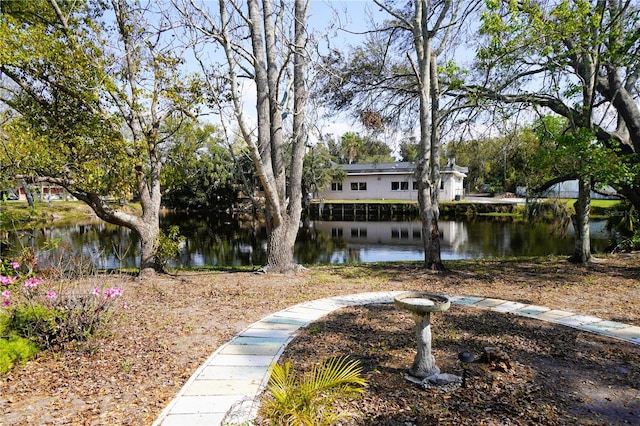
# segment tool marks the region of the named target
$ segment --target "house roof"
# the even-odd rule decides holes
[[[468,173],[469,169],[466,167],[459,166],[455,164],[447,164],[447,165],[440,168],[440,172],[443,173],[455,172],[459,173],[464,174]]]
[[[337,165],[340,167],[349,175],[364,175],[387,174],[411,174],[415,172],[415,162],[396,162],[394,163],[366,163],[344,164]],[[445,166],[441,167],[440,172],[445,173],[464,174],[468,173],[468,167],[462,167],[450,162],[450,163]]]
[[[374,174],[409,174],[415,172],[415,164],[411,162],[397,162],[393,163],[366,163],[344,164],[338,165],[349,175]]]

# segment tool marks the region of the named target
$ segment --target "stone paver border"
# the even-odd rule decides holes
[[[394,297],[402,291],[389,291],[345,295],[305,302],[272,314],[251,325],[217,350],[197,369],[178,394],[161,413],[153,426],[182,426],[221,425],[228,412],[232,412],[231,422],[239,425],[254,419],[258,408],[255,397],[266,387],[269,376],[268,367],[277,361],[287,345],[297,334],[299,329],[342,307],[380,303],[393,303]],[[640,327],[625,324],[559,310],[498,299],[467,296],[448,295],[452,304],[475,307],[537,319],[567,326],[640,345]]]

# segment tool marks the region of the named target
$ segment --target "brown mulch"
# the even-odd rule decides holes
[[[102,282],[122,286],[128,308],[114,319],[113,335],[91,344],[74,345],[57,352],[45,352],[0,378],[0,425],[150,425],[193,373],[213,351],[251,323],[294,304],[323,297],[368,291],[413,290],[492,297],[557,308],[640,326],[640,255],[609,256],[586,266],[572,265],[561,259],[489,260],[445,263],[451,270],[441,274],[426,272],[418,264],[401,264],[315,267],[295,275],[263,275],[247,272],[181,272],[174,276],[141,280],[123,276],[100,277]],[[463,349],[478,353],[486,346],[498,346],[510,355],[514,367],[505,373],[477,363],[472,366],[468,387],[447,393],[420,389],[404,382],[404,372],[414,356],[411,315],[389,305],[373,305],[339,310],[303,332],[284,354],[296,368],[308,368],[310,362],[336,355],[349,355],[361,360],[369,384],[363,397],[345,403],[345,408],[357,415],[351,423],[386,425],[445,424],[638,424],[640,399],[640,347],[567,328],[518,317],[456,306],[433,318],[434,355],[442,371],[461,374],[456,354]]]
[[[457,359],[458,352],[471,351],[480,362],[484,347],[499,348],[507,357],[494,363],[475,362],[469,365],[466,387],[424,389],[405,380],[406,374],[416,353],[414,323],[410,313],[398,309],[392,305],[370,305],[343,309],[308,327],[287,347],[280,362],[290,361],[300,375],[324,359],[339,355],[346,355],[359,361],[368,384],[364,396],[353,399],[340,407],[352,416],[345,424],[374,425],[534,425],[640,424],[640,348],[635,345],[531,319],[454,305],[449,311],[431,315],[433,353],[441,372],[463,376],[462,366]]]

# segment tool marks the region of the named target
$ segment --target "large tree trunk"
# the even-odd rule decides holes
[[[162,164],[159,151],[157,149],[157,135],[147,135],[147,141],[150,161],[148,174],[143,171],[139,171],[138,178],[138,188],[142,210],[141,223],[137,228],[141,241],[140,275],[152,275],[156,272],[163,272],[162,262],[157,258],[156,251],[160,229],[159,224],[160,209],[162,196],[161,194],[160,175]]]
[[[415,2],[415,18],[413,24],[414,43],[418,60],[418,68],[415,72],[420,90],[420,157],[417,164],[418,186],[418,199],[422,222],[422,233],[425,256],[425,267],[434,270],[440,270],[444,269],[441,259],[438,222],[439,210],[438,201],[439,181],[437,133],[433,133],[437,126],[434,114],[439,105],[432,103],[437,97],[437,77],[431,43],[431,35],[427,32],[428,15],[427,2],[421,0]]]
[[[294,261],[294,247],[299,226],[299,218],[295,223],[287,218],[277,226],[271,229],[268,236],[267,255],[267,263],[263,269],[264,271],[285,273],[295,270],[297,266]]]
[[[307,101],[306,79],[307,55],[304,49],[307,43],[306,36],[306,18],[307,8],[305,0],[295,0],[294,48],[293,93],[294,103],[293,126],[293,144],[290,160],[289,193],[287,198],[286,181],[281,184],[285,190],[281,196],[284,201],[281,210],[284,214],[278,226],[273,228],[269,238],[266,269],[281,272],[287,272],[299,268],[294,259],[294,249],[299,227],[302,211],[303,196],[302,183],[304,150],[306,146],[307,134],[305,127],[305,109]]]
[[[432,222],[430,239],[425,247],[425,264],[427,268],[435,270],[443,270],[444,268],[441,257],[440,234],[438,225],[439,213],[439,194],[441,178],[439,163],[440,139],[439,104],[440,90],[438,80],[436,55],[432,55],[430,59],[430,66],[431,106],[431,119],[430,148],[431,152],[430,157],[430,179],[432,186],[430,209]]]
[[[574,205],[575,209],[575,214],[572,218],[575,232],[575,241],[574,252],[570,259],[571,262],[578,263],[588,263],[591,259],[589,220],[590,214],[590,204],[591,180],[589,176],[584,175],[579,177],[579,191],[578,198]]]
[[[258,139],[257,144],[248,139],[254,161],[265,192],[268,236],[267,264],[262,270],[270,272],[286,272],[297,269],[293,252],[302,210],[302,169],[306,135],[304,131],[304,110],[306,102],[305,71],[307,62],[305,50],[306,42],[306,3],[302,0],[295,0],[295,17],[293,54],[294,70],[294,94],[293,141],[288,180],[286,173],[282,109],[278,99],[282,73],[278,60],[278,48],[277,44],[278,30],[274,25],[274,17],[271,2],[267,0],[262,0],[262,12],[257,0],[249,0],[248,5],[252,46],[254,55],[255,78],[257,94]]]
[[[29,207],[34,207],[34,200],[32,192],[28,186],[27,182],[23,179],[20,179],[20,184],[23,189]]]
[[[144,226],[134,229],[140,239],[141,248],[140,259],[140,275],[143,276],[153,275],[157,272],[161,272],[161,266],[156,255],[157,242],[159,231],[159,220],[154,223],[146,223]]]
[[[308,61],[306,30],[307,11],[308,1],[296,0],[293,21],[286,21],[291,2],[278,2],[274,8],[272,0],[246,0],[247,16],[242,15],[240,1],[218,0],[220,26],[207,30],[200,29],[206,36],[214,38],[224,49],[228,67],[227,78],[231,88],[233,109],[242,137],[249,147],[249,151],[264,193],[264,214],[267,225],[267,262],[263,269],[266,272],[285,272],[297,269],[293,252],[302,210],[302,165],[307,135],[304,128],[304,110],[306,103],[305,72]],[[242,100],[239,73],[252,75],[256,89],[256,111],[257,125],[255,129],[244,119],[245,104]],[[290,65],[293,64],[293,94],[286,93],[294,99],[293,134],[289,140],[283,133],[287,127],[283,121],[283,108],[278,98],[291,87],[283,80],[291,74]],[[237,33],[233,29],[247,24],[249,35],[248,39],[236,39]],[[216,87],[210,86],[212,96],[218,96]],[[288,33],[291,28],[288,24],[293,24],[293,39]],[[214,22],[217,18],[208,17],[209,22]],[[291,152],[287,148],[286,143],[291,145]],[[198,8],[198,13],[204,12]]]

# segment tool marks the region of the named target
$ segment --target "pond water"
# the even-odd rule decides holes
[[[301,224],[295,251],[296,261],[302,264],[334,264],[384,261],[423,260],[420,221],[391,222],[310,221]],[[572,227],[563,235],[556,235],[550,226],[543,224],[531,225],[525,222],[474,220],[470,221],[440,221],[441,251],[443,260],[511,256],[571,255],[573,249],[574,240]],[[178,225],[186,238],[179,257],[171,266],[218,266],[263,265],[266,261],[266,230],[256,223],[243,222],[233,218],[198,214],[166,214],[161,221],[161,226]],[[100,222],[63,226],[57,226],[30,232],[17,232],[9,234],[10,246],[3,249],[3,255],[9,255],[29,245],[41,249],[41,259],[53,258],[62,250],[79,254],[83,259],[92,261],[100,268],[137,267],[139,251],[137,237],[127,229]],[[591,222],[592,250],[596,253],[604,252],[609,244],[609,234],[604,220]],[[62,248],[45,250],[53,242]]]

